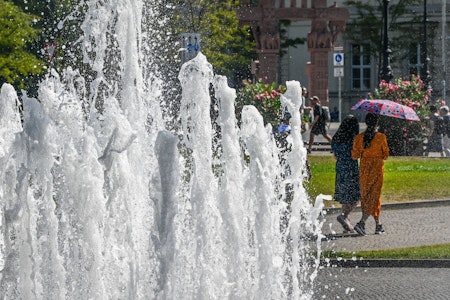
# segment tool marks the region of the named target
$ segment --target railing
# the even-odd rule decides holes
[[[308,8],[308,2],[311,2],[311,0],[275,0],[275,8]]]
[[[274,8],[306,8],[311,7],[311,1],[314,1],[312,0],[275,0],[274,3]],[[259,2],[262,1],[254,0],[240,0],[240,2],[241,6],[254,7],[255,7],[259,6]]]
[[[331,147],[330,143],[326,142],[322,142],[318,141],[318,142],[315,141],[312,146],[312,148],[311,150],[315,152],[325,153],[329,153],[331,156]],[[308,147],[308,141],[304,141],[304,145],[307,149]]]

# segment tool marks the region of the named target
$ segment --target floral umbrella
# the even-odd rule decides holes
[[[389,100],[375,99],[368,100],[368,99],[361,100],[350,109],[354,110],[358,109],[370,113],[392,117],[396,118],[409,120],[414,121],[420,121],[420,119],[416,113],[413,109],[409,107]]]

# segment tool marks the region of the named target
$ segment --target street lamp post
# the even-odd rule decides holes
[[[388,25],[388,8],[389,0],[383,0],[383,64],[381,74],[381,79],[387,82],[391,82],[390,81],[393,77],[391,70],[390,63],[390,57],[391,51],[389,48]]]
[[[431,77],[429,69],[429,62],[430,60],[428,56],[427,35],[427,0],[424,0],[423,22],[423,33],[424,35],[423,46],[424,62],[422,76],[424,84],[424,89],[427,90],[431,90]]]

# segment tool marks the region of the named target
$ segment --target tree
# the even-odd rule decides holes
[[[210,1],[200,0],[172,0],[171,12],[166,11],[166,15],[171,15],[173,16],[169,22],[171,28],[170,32],[179,38],[182,32],[201,33],[201,50],[206,56],[214,68],[216,73],[227,76],[229,80],[230,85],[234,87],[239,87],[243,79],[250,78],[250,71],[251,61],[258,57],[255,51],[256,43],[250,26],[239,26],[236,10],[239,6],[239,1],[233,0],[214,0]],[[284,52],[283,49],[305,43],[305,38],[287,39],[286,29],[291,22],[283,19],[280,23],[281,49],[282,47],[281,56]]]
[[[344,2],[345,6],[353,7],[356,12],[357,16],[348,23],[345,34],[346,38],[353,41],[358,41],[359,44],[364,44],[370,46],[365,48],[369,55],[376,58],[378,62],[378,70],[381,70],[382,64],[383,42],[382,38],[383,21],[382,17],[383,5],[383,0],[371,1],[367,1],[349,0]],[[417,31],[411,29],[411,24],[416,24],[420,22],[422,16],[417,15],[415,8],[423,1],[417,0],[399,0],[389,5],[389,11],[388,30],[396,35],[401,36],[401,39],[390,39],[389,44],[393,54],[391,58],[392,62],[400,61],[406,57],[403,57],[405,46],[409,44],[417,41]]]
[[[38,17],[23,12],[20,8],[9,2],[0,0],[0,85],[7,82],[13,85],[18,89],[25,88],[25,83],[24,78],[42,73],[44,64],[36,55],[30,53],[29,49],[30,43],[38,39],[39,31],[32,26],[37,22]]]
[[[238,5],[238,1],[228,0],[215,0],[211,1],[197,0],[173,0],[171,8],[172,10],[172,16],[169,22],[174,44],[179,42],[182,33],[199,33],[201,36],[201,52],[206,55],[207,59],[215,69],[215,73],[227,76],[232,86],[239,85],[243,78],[247,78],[249,74],[251,60],[257,57],[253,50],[255,44],[253,36],[249,27],[239,27],[236,12]]]
[[[256,58],[256,53],[254,52],[255,42],[249,27],[239,27],[236,11],[238,5],[237,1],[229,0],[224,0],[220,1],[213,1],[209,4],[206,12],[200,23],[200,27],[203,34],[203,45],[205,54],[216,70],[216,73],[224,75],[231,79],[234,86],[242,81],[242,79],[248,78],[250,74],[250,63],[252,59]]]
[[[57,54],[57,59],[54,63],[54,67],[58,69],[62,69],[69,65],[73,65],[76,50],[73,46],[82,34],[80,26],[84,16],[84,11],[85,5],[80,5],[78,0],[50,0],[46,1],[36,0],[30,0],[26,1],[20,0],[12,0],[16,6],[20,7],[23,11],[39,17],[33,26],[39,30],[39,38],[34,40],[30,44],[30,50],[43,60],[47,60],[46,54],[44,48],[45,43],[55,43],[58,45]],[[65,49],[61,51],[63,44]]]

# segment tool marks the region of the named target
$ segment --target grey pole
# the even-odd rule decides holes
[[[388,19],[388,8],[389,0],[383,0],[383,64],[381,74],[381,79],[387,81],[385,82],[390,82],[393,77],[392,74],[390,64],[390,57],[391,51],[389,48],[388,25],[389,20]]]

